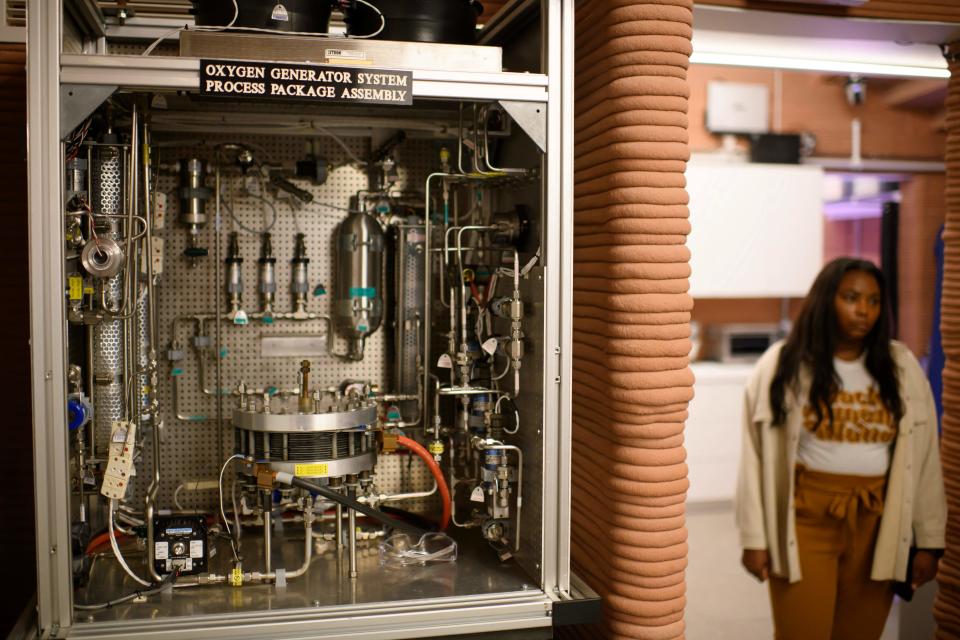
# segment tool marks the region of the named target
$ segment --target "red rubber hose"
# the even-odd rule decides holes
[[[85,551],[85,555],[89,555],[100,546],[109,542],[109,532],[104,532],[94,537],[88,544]],[[118,539],[126,536],[120,531],[115,528],[115,533]]]
[[[440,530],[443,531],[447,529],[451,515],[451,499],[449,489],[441,469],[430,453],[421,445],[417,442],[404,436],[398,436],[398,443],[417,455],[424,461],[436,481],[441,497],[443,509],[440,524]]]

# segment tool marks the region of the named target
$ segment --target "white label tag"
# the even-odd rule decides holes
[[[155,542],[154,558],[157,560],[164,560],[168,559],[169,555],[169,546],[167,542],[163,541],[164,542]]]
[[[330,58],[350,59],[359,60],[366,60],[366,51],[335,49],[325,49],[325,57]]]
[[[190,558],[202,558],[204,550],[204,542],[201,540],[190,540]]]
[[[451,369],[453,366],[453,362],[451,356],[445,353],[439,357],[437,365],[440,368]]]
[[[483,503],[485,500],[484,492],[482,486],[476,486],[472,492],[470,497],[470,501]]]
[[[498,342],[496,338],[490,338],[482,344],[482,348],[488,355],[492,355],[497,351]]]
[[[125,443],[127,438],[128,430],[124,427],[120,426],[115,429],[112,436],[112,441],[116,443]]]

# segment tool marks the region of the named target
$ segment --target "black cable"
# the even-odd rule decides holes
[[[379,508],[383,513],[401,518],[427,531],[438,531],[439,527],[437,523],[419,514],[395,507],[384,505]]]
[[[114,606],[128,602],[141,597],[147,597],[158,594],[171,588],[176,580],[178,573],[171,573],[162,581],[157,585],[148,589],[135,591],[119,598],[102,603],[90,604],[73,603],[76,610],[87,611],[103,610]]]
[[[414,526],[387,516],[382,512],[367,506],[351,498],[320,484],[316,484],[294,476],[290,483],[295,486],[317,493],[329,499],[368,516],[385,525],[419,536],[427,532]]]

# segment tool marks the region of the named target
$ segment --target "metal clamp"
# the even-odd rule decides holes
[[[114,277],[123,269],[125,258],[123,250],[115,240],[107,237],[102,237],[95,240],[89,241],[83,248],[81,254],[81,263],[86,271],[93,277],[107,279]]]

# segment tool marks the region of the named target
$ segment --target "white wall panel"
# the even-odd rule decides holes
[[[690,294],[696,297],[725,298],[738,297],[803,297],[823,263],[822,169],[816,167],[793,165],[756,164],[721,164],[694,157],[686,171],[692,229],[688,240],[691,256]]]

